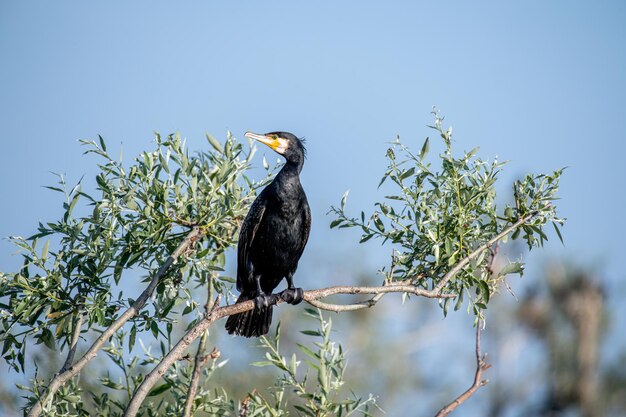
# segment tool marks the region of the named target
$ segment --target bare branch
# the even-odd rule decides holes
[[[409,287],[410,291],[405,291],[411,293],[429,298],[433,298],[429,295],[433,291],[425,291],[413,286],[407,285],[400,283],[396,283],[385,280],[382,287],[368,287],[370,290],[377,291],[375,296],[370,299],[351,304],[331,304],[314,299],[306,300],[311,305],[317,308],[324,310],[336,312],[342,312],[353,311],[372,307],[377,304],[379,300],[383,298],[384,295],[390,292],[406,292],[398,290],[399,287],[405,288]],[[457,296],[453,294],[445,294],[434,298],[451,298]],[[384,287],[396,288],[396,291],[378,291]],[[356,289],[361,290],[366,287],[354,287]],[[360,293],[365,293],[370,294],[375,292],[368,292],[361,291]],[[328,289],[342,288],[344,287],[332,287]],[[351,292],[345,294],[355,294],[359,292]],[[418,294],[417,290],[420,290]]]
[[[329,311],[338,312],[342,312],[353,311],[373,307],[377,302],[386,293],[381,293],[372,298],[358,303],[342,305],[326,303],[318,300],[309,300],[308,303],[313,306],[320,309]]]
[[[180,256],[186,251],[201,237],[203,233],[200,228],[196,226],[191,231],[154,275],[148,286],[140,295],[133,304],[98,337],[84,355],[73,365],[55,375],[51,381],[47,389],[41,397],[35,404],[28,413],[28,417],[36,417],[40,415],[43,409],[44,404],[50,401],[59,388],[76,375],[96,356],[98,352],[110,337],[130,319],[137,315],[152,294],[161,279]]]
[[[481,387],[487,384],[489,380],[482,380],[482,373],[492,366],[485,362],[485,357],[481,352],[481,332],[483,324],[482,320],[478,319],[476,326],[476,344],[475,348],[476,356],[476,370],[473,385],[462,394],[449,404],[444,407],[437,413],[435,417],[442,417],[446,416],[456,409],[460,405],[468,399]]]
[[[188,417],[192,416],[193,400],[194,400],[198,389],[202,368],[206,363],[207,357],[205,353],[208,331],[205,331],[200,339],[198,349],[195,356],[194,365],[184,406],[184,417]]]
[[[428,298],[454,298],[456,294],[438,294],[433,291],[431,291],[416,287],[412,285],[402,284],[392,284],[388,285],[372,287],[362,286],[336,286],[313,290],[304,291],[304,300],[308,301],[339,294],[373,294],[396,293],[408,293]]]

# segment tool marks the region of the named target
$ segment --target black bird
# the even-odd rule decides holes
[[[285,277],[289,288],[280,294],[281,298],[291,304],[297,304],[303,300],[303,289],[294,287],[293,276],[308,239],[311,225],[311,212],[299,176],[303,166],[305,157],[305,149],[303,143],[295,135],[285,132],[273,132],[263,135],[247,132],[246,137],[260,141],[281,155],[286,159],[286,163],[274,179],[258,196],[253,203],[241,227],[238,244],[237,288],[241,293],[237,302],[255,299],[255,309],[246,312],[230,316],[225,327],[228,332],[247,337],[260,336],[268,333],[272,315],[272,308],[277,296],[271,293]]]

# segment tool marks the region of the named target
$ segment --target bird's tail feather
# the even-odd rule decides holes
[[[272,318],[272,310],[273,306],[268,306],[267,308],[255,309],[245,312],[229,316],[227,321],[225,327],[229,334],[234,334],[246,337],[258,337],[268,333]],[[237,300],[237,303],[243,302],[254,298],[244,293],[242,293]]]

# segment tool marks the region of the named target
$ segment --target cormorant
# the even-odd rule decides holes
[[[272,292],[285,277],[289,288],[280,294],[281,298],[291,304],[299,304],[303,298],[303,289],[294,287],[293,276],[308,239],[311,225],[311,215],[309,206],[299,178],[305,160],[305,149],[301,140],[291,133],[283,132],[271,132],[264,135],[247,132],[246,137],[260,141],[284,157],[287,161],[274,179],[255,199],[241,227],[238,244],[237,288],[241,293],[237,302],[255,299],[255,309],[246,312],[230,316],[225,327],[228,332],[247,337],[260,336],[268,333],[272,315],[272,308],[276,301]]]

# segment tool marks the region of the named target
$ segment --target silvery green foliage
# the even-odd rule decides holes
[[[169,272],[158,285],[153,300],[127,325],[124,334],[127,351],[132,351],[138,336],[143,333],[169,345],[174,324],[185,315],[193,313],[196,321],[201,315],[204,302],[192,299],[191,288],[208,285],[210,275],[216,275],[211,281],[218,291],[227,292],[233,279],[216,274],[223,269],[226,250],[235,246],[239,226],[257,190],[271,178],[271,170],[267,170],[266,178],[257,182],[246,177],[254,147],[245,148],[230,135],[223,144],[207,136],[211,152],[190,155],[178,134],[163,138],[157,134],[153,151],[143,153],[129,165],[111,157],[102,138],[97,141],[82,141],[89,154],[99,157],[96,194],[84,192],[81,183],[69,188],[63,176],[59,176],[59,184],[48,188],[62,195],[64,212],[59,220],[40,224],[36,233],[29,238],[11,237],[12,242],[21,249],[24,264],[18,272],[0,274],[0,339],[3,359],[17,372],[25,372],[29,347],[41,343],[51,350],[67,351],[74,326],[82,319],[83,339],[78,343],[82,349],[90,343],[87,331],[107,328],[133,301],[118,284],[123,280],[147,281],[188,233],[191,225],[198,224],[205,235]],[[69,415],[73,409],[79,414],[80,408],[75,396],[66,396],[69,384],[56,395],[48,414]],[[41,384],[48,383],[43,379],[33,381],[29,403],[35,401]],[[112,344],[107,352],[113,358],[116,347]],[[122,368],[126,369],[134,363],[132,358]]]
[[[256,182],[246,177],[254,149],[243,146],[229,135],[222,144],[208,135],[209,152],[190,155],[179,135],[156,136],[154,151],[143,153],[128,165],[109,155],[104,140],[82,142],[100,161],[94,186],[85,191],[81,182],[69,187],[62,175],[57,186],[47,187],[63,196],[63,214],[59,220],[39,224],[37,232],[28,238],[10,237],[23,256],[23,265],[17,272],[0,272],[0,341],[3,359],[14,372],[23,373],[36,371],[30,386],[20,386],[27,398],[27,409],[40,397],[51,376],[41,374],[30,358],[34,343],[41,349],[56,350],[65,359],[75,327],[82,329],[78,352],[82,351],[134,301],[124,290],[126,282],[147,281],[185,237],[193,224],[202,228],[203,236],[168,272],[157,287],[152,301],[110,339],[104,350],[110,368],[88,366],[97,386],[84,385],[84,376],[68,381],[44,407],[45,416],[121,416],[133,393],[147,371],[153,368],[177,341],[173,336],[176,323],[185,323],[189,329],[202,317],[207,287],[227,297],[234,280],[222,274],[226,251],[235,246],[239,227],[258,189],[271,179],[273,170],[265,162],[266,178]],[[391,267],[383,270],[388,281],[399,281],[433,289],[448,270],[476,248],[522,218],[533,217],[510,236],[525,240],[530,248],[541,246],[547,238],[543,227],[552,222],[558,232],[563,221],[557,218],[553,204],[561,171],[548,175],[530,175],[514,184],[514,203],[497,210],[495,184],[502,163],[485,161],[475,156],[476,150],[455,157],[452,151],[451,129],[443,129],[441,118],[436,114],[434,127],[444,142],[445,151],[439,158],[442,167],[435,171],[428,159],[429,141],[415,154],[398,140],[387,150],[388,167],[380,183],[396,190],[377,205],[372,215],[347,216],[344,195],[331,227],[359,227],[363,232],[361,243],[375,237],[394,247]],[[342,347],[330,340],[331,322],[315,311],[307,312],[318,320],[319,328],[302,332],[316,341],[299,347],[300,353],[287,359],[279,345],[279,330],[273,339],[261,338],[261,347],[266,350],[266,360],[256,364],[272,368],[280,374],[272,388],[255,390],[243,400],[232,399],[215,378],[214,372],[227,364],[226,359],[210,353],[192,406],[196,412],[220,416],[344,416],[370,413],[376,406],[374,399],[348,395],[343,376],[346,358]],[[458,295],[456,305],[460,307],[464,294],[470,295],[470,305],[478,315],[507,273],[522,272],[522,263],[512,263],[495,275],[488,270],[490,255],[486,250],[442,289]],[[140,412],[150,416],[181,416],[194,360],[178,360],[151,391]],[[149,345],[158,345],[158,353],[151,352]]]
[[[378,409],[375,398],[371,394],[365,400],[352,394],[344,398],[345,387],[344,374],[346,359],[342,346],[331,340],[332,320],[324,318],[320,310],[306,309],[307,315],[317,320],[319,327],[313,330],[303,330],[303,334],[313,337],[317,340],[313,344],[313,349],[303,344],[298,344],[298,348],[305,357],[304,361],[307,366],[303,366],[302,360],[294,352],[289,359],[282,355],[280,347],[280,323],[277,327],[275,335],[272,340],[265,336],[260,338],[260,346],[266,350],[266,360],[254,363],[255,366],[272,366],[279,369],[282,374],[271,391],[271,400],[259,393],[250,393],[245,404],[248,409],[248,415],[262,415],[281,416],[290,415],[284,411],[292,408],[301,416],[346,416],[355,414],[370,415],[371,410]]]
[[[376,205],[375,211],[367,216],[363,210],[357,218],[346,213],[346,193],[338,206],[331,209],[336,216],[330,227],[347,228],[358,228],[362,230],[361,244],[373,238],[380,238],[383,244],[391,244],[394,249],[390,267],[382,269],[388,281],[400,281],[432,290],[451,268],[481,245],[487,242],[522,218],[531,217],[523,226],[514,230],[510,237],[524,239],[530,249],[543,245],[547,238],[544,227],[551,222],[559,236],[564,220],[557,217],[554,203],[562,168],[549,175],[531,174],[513,184],[514,203],[498,208],[496,194],[496,181],[505,162],[487,161],[477,156],[478,148],[456,155],[452,148],[452,128],[444,128],[442,118],[435,110],[435,122],[432,127],[443,141],[445,151],[436,158],[429,158],[430,139],[426,139],[419,152],[415,152],[397,139],[386,152],[388,166],[379,184],[379,188],[386,182],[392,182],[393,192]],[[507,274],[523,272],[523,263],[514,261],[495,274],[489,266],[492,257],[487,249],[459,272],[442,290],[447,293],[457,294],[456,307],[461,307],[465,295],[470,295],[470,306],[476,314],[485,309],[490,297]],[[452,299],[446,299],[442,304],[446,313]],[[431,159],[439,162],[441,166],[435,166]]]
[[[273,170],[264,162],[267,176],[258,182],[246,178],[254,148],[249,152],[230,135],[223,144],[208,136],[210,152],[190,156],[178,134],[163,138],[157,134],[155,150],[141,154],[129,166],[111,157],[102,138],[97,142],[83,141],[88,153],[98,155],[97,194],[84,192],[81,183],[69,188],[63,176],[59,176],[59,184],[48,188],[63,195],[63,216],[55,222],[40,223],[37,232],[29,238],[11,237],[12,242],[20,249],[24,262],[19,271],[0,275],[0,338],[3,358],[14,371],[24,373],[27,367],[35,367],[35,376],[30,386],[18,386],[26,395],[28,409],[41,395],[51,375],[41,375],[27,354],[34,344],[43,344],[46,349],[59,351],[61,359],[66,357],[75,326],[82,325],[78,351],[83,351],[93,341],[93,332],[106,328],[134,302],[122,290],[122,280],[149,279],[196,224],[203,229],[203,238],[175,265],[158,285],[152,302],[113,336],[103,349],[109,368],[90,368],[91,378],[98,385],[86,386],[76,377],[60,388],[52,400],[44,405],[44,416],[121,416],[146,371],[154,367],[176,342],[173,338],[174,325],[185,317],[188,329],[202,317],[205,301],[192,298],[193,288],[210,286],[227,297],[234,279],[222,275],[226,250],[235,246],[238,229],[257,190],[271,179]],[[193,411],[218,416],[239,416],[245,408],[247,415],[266,416],[297,414],[309,416],[312,409],[318,415],[367,413],[375,400],[352,397],[337,403],[336,396],[341,385],[345,359],[342,348],[330,341],[330,324],[316,314],[320,324],[320,330],[304,332],[322,340],[311,347],[301,346],[302,352],[311,356],[306,367],[294,355],[288,366],[278,351],[278,329],[274,340],[262,339],[262,346],[267,349],[269,364],[282,373],[271,392],[272,406],[263,399],[265,392],[251,392],[243,402],[233,400],[212,378],[216,370],[226,365],[228,359],[220,359],[219,352],[207,352],[197,393],[193,400]],[[150,392],[141,412],[149,416],[182,416],[194,362],[188,358],[176,362]],[[307,367],[316,371],[321,387],[306,383],[306,376],[298,375]],[[159,353],[152,352],[147,342],[156,340]],[[287,392],[297,387],[301,390],[294,397]]]

